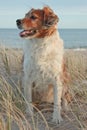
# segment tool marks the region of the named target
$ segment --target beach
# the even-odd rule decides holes
[[[0,130],[2,130],[2,128],[6,128],[4,129],[7,130],[7,127],[12,128],[12,130],[17,130],[25,128],[26,130],[30,128],[35,127],[39,130],[46,130],[50,129],[48,130],[86,130],[87,128],[87,49],[65,49],[65,51],[64,55],[68,72],[69,72],[70,77],[69,90],[73,97],[72,101],[69,105],[69,111],[67,112],[62,112],[62,113],[64,120],[58,126],[52,122],[52,113],[53,107],[52,103],[45,103],[41,100],[42,98],[36,95],[35,99],[33,103],[36,112],[35,113],[34,125],[32,125],[32,120],[26,117],[25,111],[25,107],[26,101],[25,103],[23,92],[22,94],[21,81],[23,73],[22,71],[23,65],[23,53],[22,49],[15,49],[0,47]],[[38,107],[40,109],[40,113],[38,109]],[[39,95],[43,97],[43,92],[42,95]]]

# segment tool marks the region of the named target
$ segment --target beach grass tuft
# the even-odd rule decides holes
[[[1,47],[0,50],[0,130],[68,130],[66,129],[73,130],[86,130],[87,128],[87,50],[82,51],[68,50],[65,51],[65,55],[67,67],[67,69],[70,75],[70,82],[69,86],[70,94],[71,92],[73,98],[70,104],[69,105],[69,111],[67,112],[62,112],[62,113],[64,120],[61,124],[57,125],[54,123],[52,121],[53,104],[49,103],[40,102],[34,102],[33,104],[29,104],[26,100],[22,91],[21,85],[22,69],[22,59],[23,53],[21,49],[8,49]],[[25,106],[32,105],[34,108],[34,113],[33,117],[27,116],[27,115],[25,111]]]

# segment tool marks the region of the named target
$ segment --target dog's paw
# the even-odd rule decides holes
[[[26,115],[31,116],[33,116],[33,108],[31,104],[30,103],[27,107],[26,105],[26,110],[25,111]]]
[[[58,124],[62,121],[63,121],[62,117],[61,116],[58,112],[54,112],[53,115],[53,123],[54,121],[57,125]]]

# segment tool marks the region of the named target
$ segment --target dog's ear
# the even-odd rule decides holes
[[[57,23],[59,20],[58,16],[53,13],[55,12],[51,11],[53,10],[48,7],[44,7],[43,9],[44,13],[44,26],[49,27],[53,25],[57,24]]]

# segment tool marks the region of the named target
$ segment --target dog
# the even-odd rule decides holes
[[[54,107],[53,110],[53,121],[57,123],[59,123],[62,121],[61,112],[61,101],[63,90],[63,84],[62,80],[63,72],[63,60],[64,50],[63,41],[60,37],[58,31],[57,26],[59,19],[58,17],[50,7],[46,6],[41,9],[33,9],[33,8],[27,13],[23,19],[17,19],[16,22],[18,28],[23,30],[19,34],[21,38],[25,38],[26,39],[26,43],[24,45],[24,60],[23,67],[24,75],[23,80],[24,92],[26,99],[29,102],[27,103],[32,103],[32,86],[34,85],[40,89],[44,89],[49,86],[51,85],[53,88]],[[32,108],[33,110],[32,106],[28,108],[31,113]]]

